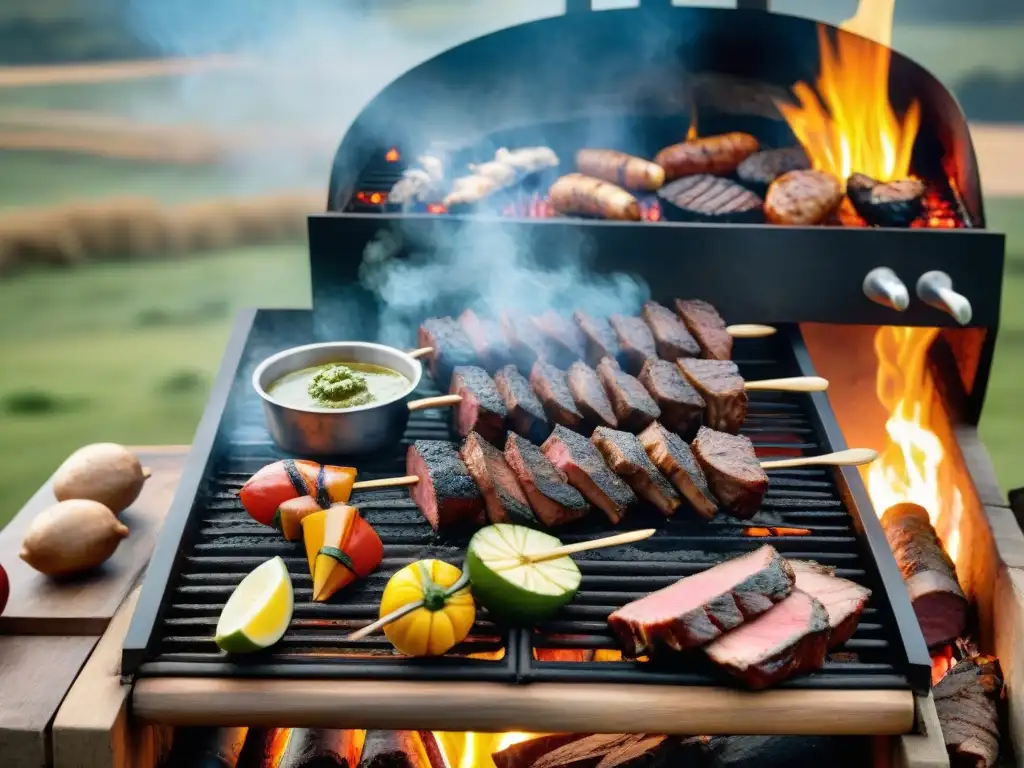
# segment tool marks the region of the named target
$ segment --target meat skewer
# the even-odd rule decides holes
[[[574,521],[586,515],[591,508],[580,492],[569,484],[565,475],[541,451],[537,446],[518,435],[510,432],[505,445],[505,458],[521,485],[537,518],[548,527],[552,527]]]
[[[580,491],[589,502],[603,511],[613,524],[620,521],[630,507],[638,501],[632,489],[614,472],[607,465],[602,455],[594,444],[581,435],[558,425],[541,448],[544,454],[567,478],[569,483]]]
[[[606,318],[594,317],[577,310],[573,315],[573,319],[584,335],[586,359],[591,365],[597,365],[603,358],[608,357],[616,360],[620,359],[621,353],[615,332]]]
[[[671,431],[692,437],[701,424],[706,406],[705,401],[682,374],[678,366],[666,360],[648,359],[637,378],[652,396],[661,412],[660,422]]]
[[[642,318],[615,314],[609,317],[609,322],[615,334],[627,370],[632,373],[639,372],[646,360],[650,358],[655,358],[659,356],[655,339],[651,330]]]
[[[470,433],[459,452],[482,496],[490,523],[510,523],[537,526],[537,519],[515,474],[508,465],[503,453],[476,433]]]
[[[561,370],[550,364],[539,361],[532,368],[529,380],[533,390],[540,400],[546,413],[552,422],[579,431],[583,429],[584,416],[577,407],[569,386],[566,372]]]
[[[644,304],[641,316],[650,329],[654,339],[658,357],[667,360],[675,360],[682,357],[698,357],[702,351],[697,341],[677,315],[659,303],[651,301]]]
[[[543,441],[551,431],[541,403],[532,390],[529,383],[514,366],[510,365],[503,368],[495,374],[495,384],[504,401],[508,415],[508,425],[516,433],[538,443]]]
[[[716,515],[718,508],[718,501],[711,493],[704,473],[690,447],[680,436],[671,432],[662,424],[656,422],[648,426],[638,437],[645,451],[654,464],[672,483],[695,512],[706,519],[711,519]]]
[[[569,318],[563,317],[555,312],[550,310],[531,319],[540,332],[546,336],[553,356],[549,361],[565,369],[574,362],[583,359],[585,352],[585,340],[582,330]]]
[[[495,321],[487,318],[481,318],[471,310],[467,309],[459,316],[458,321],[477,355],[479,364],[489,372],[493,373],[502,367],[512,362],[512,356],[499,324]]]
[[[580,360],[570,366],[567,372],[567,383],[573,399],[584,419],[585,424],[589,427],[605,426],[617,429],[618,422],[599,376],[595,370]]]
[[[638,495],[644,498],[656,507],[666,516],[672,515],[683,501],[673,486],[660,472],[648,456],[637,436],[631,433],[600,427],[594,431],[591,440],[604,457],[609,467],[629,484]]]
[[[597,373],[604,387],[620,428],[638,432],[661,416],[660,409],[646,389],[639,381],[622,370],[613,358],[605,357],[597,366]]]

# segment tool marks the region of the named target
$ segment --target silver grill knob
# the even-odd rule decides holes
[[[967,298],[953,290],[952,278],[946,273],[938,270],[924,273],[919,279],[916,286],[917,295],[925,303],[948,314],[963,326],[971,322],[972,315],[972,306]]]
[[[866,297],[877,304],[902,312],[909,307],[909,291],[893,270],[887,267],[878,267],[868,272],[863,281],[862,288]]]

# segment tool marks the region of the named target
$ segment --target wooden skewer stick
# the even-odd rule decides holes
[[[419,359],[432,353],[433,353],[434,349],[433,347],[425,347],[412,350],[407,353],[409,356],[415,359]]]
[[[878,457],[877,452],[871,449],[863,448],[855,448],[822,455],[773,460],[765,460],[760,462],[762,469],[776,469],[798,467],[827,465],[832,466],[858,466],[872,462]]]
[[[828,380],[818,376],[805,376],[803,377],[795,377],[771,379],[745,382],[744,386],[747,391],[772,391],[795,392],[818,392],[825,391],[829,384]]]
[[[344,638],[347,642],[360,640],[380,630],[385,626],[398,620],[424,606],[425,602],[421,599],[407,604],[395,610],[374,622],[350,634]],[[470,585],[468,571],[463,571],[461,576],[452,586],[445,590],[445,595],[450,597]]]
[[[416,485],[420,480],[419,476],[410,475],[405,476],[355,482],[352,488],[354,490],[363,490],[398,487],[404,487]]]
[[[739,324],[727,326],[725,330],[728,334],[734,338],[748,339],[769,337],[776,333],[777,329],[771,326],[756,324]]]
[[[407,406],[410,411],[414,411],[433,408],[454,406],[462,401],[461,395],[449,394],[408,401]]]
[[[539,555],[524,555],[520,557],[524,564],[530,564],[543,562],[574,554],[579,552],[622,545],[647,539],[656,533],[656,529],[643,529],[623,533],[588,541],[562,546]]]

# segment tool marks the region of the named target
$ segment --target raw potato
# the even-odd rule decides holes
[[[31,567],[42,573],[53,576],[64,575],[94,568],[108,559],[116,550],[120,542],[129,532],[108,507],[92,500],[75,499],[60,502],[43,510],[31,523],[24,539],[19,556]]]
[[[69,456],[55,473],[53,483],[54,493],[58,501],[77,499],[92,500],[104,505],[117,515],[132,504],[139,495],[150,472],[143,468],[137,458],[123,446],[112,443],[97,443],[82,447]]]

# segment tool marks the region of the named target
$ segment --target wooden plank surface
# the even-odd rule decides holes
[[[138,500],[120,518],[130,528],[130,533],[110,559],[94,572],[67,580],[54,580],[30,568],[18,556],[24,534],[35,515],[54,502],[50,480],[38,491],[19,513],[0,533],[0,559],[8,573],[11,589],[9,601],[0,619],[0,635],[101,635],[119,607],[139,579],[148,561],[178,480],[188,446],[139,447],[133,450],[152,472]]]
[[[929,695],[916,697],[917,708],[916,713],[917,733],[901,736],[893,741],[895,756],[894,763],[897,768],[949,768],[950,760],[944,744],[944,740],[933,697]]]

